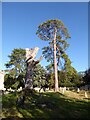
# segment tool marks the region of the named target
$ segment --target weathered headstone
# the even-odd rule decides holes
[[[81,92],[80,91],[79,87],[77,90],[77,93]]]
[[[60,87],[60,92],[62,89],[62,87]]]
[[[87,92],[85,92],[85,98],[88,98]]]
[[[65,90],[63,87],[62,93],[64,94]]]

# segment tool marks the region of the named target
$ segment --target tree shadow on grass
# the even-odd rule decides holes
[[[36,97],[38,98],[34,99],[32,97],[32,101],[29,101],[27,105],[28,107],[25,108],[27,112],[25,113],[31,113],[27,115],[27,114],[23,114],[24,113],[23,110],[24,109],[19,109],[19,113],[20,111],[24,116],[25,119],[26,115],[27,117],[36,118],[46,118],[44,119],[49,118],[49,119],[56,118],[84,118],[82,117],[88,118],[88,112],[89,110],[88,103],[81,101],[72,99],[68,99],[64,97],[65,96],[59,93],[42,93],[42,97],[38,96]],[[35,101],[35,103],[32,102]]]
[[[90,118],[89,112],[90,106],[88,102],[76,100],[77,99],[69,99],[65,97],[65,96],[60,93],[48,92],[40,94],[36,92],[32,94],[33,93],[27,92],[27,94],[25,102],[23,106],[24,107],[16,107],[15,104],[16,106],[15,102],[15,98],[16,99],[14,95],[11,96],[13,97],[9,97],[9,102],[7,98],[6,102],[4,99],[5,105],[7,102],[7,106],[4,105],[3,108],[4,109],[8,110],[9,114],[10,115],[6,115],[6,117],[10,117],[9,118],[13,116],[15,117],[15,114],[19,119],[19,115],[18,115],[19,113],[22,117],[23,118],[27,119],[28,118],[37,120],[35,119],[51,119],[49,120],[56,119],[60,119],[58,118],[65,119],[73,119],[71,118],[76,119],[83,119],[87,120],[87,119],[89,120]],[[11,101],[12,99],[13,103],[10,108],[9,110],[10,101]],[[13,113],[12,111],[16,111],[16,113]],[[15,107],[17,108],[16,109],[12,109]]]

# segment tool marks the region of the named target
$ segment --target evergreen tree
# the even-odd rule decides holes
[[[33,70],[33,82],[34,80],[33,85],[38,87],[45,86],[47,84],[46,77],[46,70],[39,64],[37,64]]]
[[[9,62],[8,62],[5,64],[6,68],[9,68],[9,72],[11,73],[14,78],[16,78],[21,74],[23,73],[25,76],[25,72],[26,66],[25,62],[26,56],[25,58],[26,53],[25,49],[18,48],[20,49],[14,49],[11,54],[12,55],[8,55],[9,59],[10,59]]]
[[[26,71],[26,66],[25,62],[26,58],[25,55],[26,57],[26,53],[25,49],[24,49],[18,48],[20,49],[14,49],[11,54],[11,55],[8,56],[10,60],[5,64],[6,68],[8,68],[8,74],[6,74],[4,84],[5,82],[6,89],[8,87],[9,89],[10,87],[14,89],[18,89],[20,86],[24,87],[24,83]]]
[[[90,85],[90,67],[89,69],[85,71],[85,74],[83,78],[84,84],[86,84]]]
[[[43,23],[38,26],[38,30],[37,30],[36,34],[38,34],[39,38],[43,40],[47,40],[45,41],[49,40],[51,45],[51,49],[50,47],[46,48],[46,50],[53,51],[53,56],[51,56],[50,57],[52,57],[52,60],[54,60],[53,63],[54,63],[54,67],[55,81],[55,90],[57,93],[58,89],[58,77],[57,70],[58,72],[57,63],[57,59],[59,60],[60,57],[57,58],[57,54],[60,56],[60,54],[62,50],[61,43],[60,41],[64,41],[68,38],[70,38],[69,33],[68,35],[68,31],[64,25],[63,22],[57,19],[53,20],[49,20]],[[58,49],[58,52],[55,51]],[[46,58],[48,57],[50,56],[48,55]]]

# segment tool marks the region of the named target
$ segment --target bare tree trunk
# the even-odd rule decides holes
[[[56,35],[57,29],[55,27],[54,36],[54,69],[55,81],[55,92],[59,91],[58,90],[58,78],[57,67],[56,54]]]

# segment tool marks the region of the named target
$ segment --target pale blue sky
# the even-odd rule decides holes
[[[3,43],[2,48],[3,46],[2,53],[3,53],[2,58],[3,56],[2,68],[6,68],[4,66],[4,64],[9,60],[7,56],[9,55],[14,48],[32,48],[36,46],[38,46],[40,49],[37,56],[38,58],[41,54],[42,56],[42,48],[48,44],[49,43],[41,40],[40,40],[36,34],[36,32],[38,25],[45,21],[49,19],[53,19],[57,18],[63,21],[69,32],[71,36],[71,39],[68,40],[70,46],[67,51],[67,53],[69,56],[72,62],[72,66],[76,68],[77,71],[83,71],[87,69],[88,67],[88,3],[82,3],[84,2],[78,3],[73,3],[67,2],[69,3],[63,2],[54,3],[52,2],[42,3],[38,2],[33,3],[29,2],[25,3],[26,2],[22,2],[18,3],[3,3],[2,8],[2,21],[3,19],[2,26],[2,39]],[[41,63],[43,66],[47,65],[46,59],[45,61],[44,58],[41,62]]]

